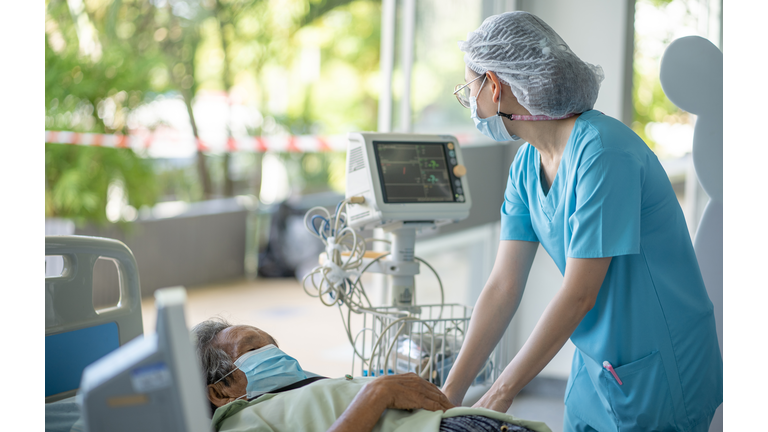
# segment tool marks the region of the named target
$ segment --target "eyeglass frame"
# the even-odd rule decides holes
[[[485,74],[481,74],[472,80],[464,84],[460,84],[456,85],[453,94],[464,108],[470,108],[470,107],[468,100],[466,105],[458,93],[468,86],[482,77],[487,77],[487,75]]]

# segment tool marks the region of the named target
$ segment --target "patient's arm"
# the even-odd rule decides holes
[[[364,386],[345,411],[330,428],[328,432],[338,432],[355,431],[364,432],[371,431],[385,409],[424,409],[432,411],[445,410],[455,407],[437,387],[413,373],[386,376],[374,380]]]

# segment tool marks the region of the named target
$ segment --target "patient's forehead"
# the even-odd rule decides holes
[[[249,351],[258,349],[269,344],[276,344],[272,336],[262,330],[252,326],[246,325],[236,325],[227,328],[219,333],[215,339],[215,343],[228,354],[234,360]]]

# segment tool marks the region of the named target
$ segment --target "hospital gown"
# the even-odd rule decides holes
[[[571,336],[576,349],[566,392],[566,428],[587,426],[602,431],[629,430],[706,430],[715,410],[722,402],[722,360],[717,338],[712,304],[707,295],[683,214],[667,175],[655,155],[639,137],[619,121],[594,110],[582,114],[576,121],[552,185],[546,195],[541,185],[540,153],[527,143],[519,149],[511,168],[501,212],[501,240],[539,241],[564,275],[567,257],[580,258],[613,257],[593,309],[586,315]],[[622,382],[622,386],[602,364],[608,360]]]
[[[341,378],[320,380],[302,388],[280,393],[264,395],[251,401],[237,400],[215,410],[212,422],[214,430],[222,432],[284,432],[293,431],[314,432],[327,431],[342,414],[365,384],[376,378],[357,378],[350,380]],[[386,410],[374,427],[373,432],[406,432],[410,431],[439,432],[442,418],[460,416],[482,416],[526,427],[537,432],[552,432],[544,423],[518,419],[512,416],[481,408],[457,407],[444,412],[440,411],[416,410],[412,412],[394,409]]]

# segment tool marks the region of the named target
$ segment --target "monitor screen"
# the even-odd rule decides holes
[[[374,142],[374,149],[379,170],[384,203],[454,202],[462,202],[464,197],[456,189],[460,189],[461,182],[453,173],[452,167],[457,164],[455,153],[451,149],[454,144],[444,143],[432,143]]]

